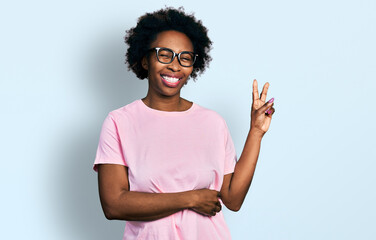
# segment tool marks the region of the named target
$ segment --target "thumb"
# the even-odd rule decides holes
[[[272,98],[267,102],[263,105],[263,106],[258,109],[258,111],[263,112],[264,112],[269,108],[273,106],[274,102],[274,98]]]

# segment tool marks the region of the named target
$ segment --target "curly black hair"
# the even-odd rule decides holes
[[[197,20],[193,15],[185,14],[183,6],[176,9],[169,7],[151,13],[147,13],[139,18],[136,27],[130,29],[126,32],[125,41],[129,46],[126,55],[126,63],[128,64],[128,68],[134,72],[139,79],[144,79],[148,77],[148,72],[142,66],[141,62],[143,57],[147,54],[151,44],[156,38],[158,33],[169,30],[173,30],[185,33],[192,42],[194,49],[194,51],[198,56],[193,66],[191,77],[195,80],[197,76],[203,73],[211,60],[212,59],[209,53],[212,43],[207,34],[208,30],[202,24],[201,20]]]

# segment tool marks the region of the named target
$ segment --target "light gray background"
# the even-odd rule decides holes
[[[195,82],[190,82],[182,91],[183,97],[219,112],[227,121],[239,156],[249,127],[249,113],[251,101],[251,82],[256,77],[261,86],[267,81],[271,83],[268,98],[274,97],[276,112],[269,131],[264,137],[258,164],[251,188],[240,212],[234,213],[224,210],[226,219],[234,239],[376,239],[375,220],[376,208],[375,179],[375,110],[372,95],[375,91],[376,70],[376,2],[371,0],[343,1],[232,1],[226,2],[194,0],[186,1],[68,1],[9,1],[0,4],[0,35],[1,165],[1,239],[121,239],[125,222],[106,220],[101,209],[98,196],[96,175],[92,168],[102,123],[108,112],[145,96],[147,86],[146,82],[137,80],[133,73],[128,72],[123,62],[126,46],[123,42],[125,30],[135,26],[138,16],[165,6],[184,6],[187,12],[195,12],[195,16],[203,21],[214,43],[210,68]]]

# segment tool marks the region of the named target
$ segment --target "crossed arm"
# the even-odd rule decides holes
[[[214,216],[217,212],[221,211],[221,205],[218,199],[221,198],[225,206],[232,211],[238,211],[244,200],[252,181],[259,154],[261,142],[263,136],[269,128],[271,117],[275,110],[274,110],[272,101],[265,103],[269,83],[265,84],[260,98],[258,97],[257,82],[255,79],[253,85],[253,99],[251,115],[251,125],[243,151],[236,165],[233,173],[224,176],[223,183],[220,192],[214,190],[204,189],[173,193],[148,193],[129,191],[129,184],[127,168],[121,165],[109,164],[103,164],[98,166],[98,175],[100,199],[106,218],[111,219],[118,219],[132,221],[149,221],[159,219],[185,209],[190,209],[207,216]]]

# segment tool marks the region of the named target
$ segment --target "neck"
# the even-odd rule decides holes
[[[183,111],[188,109],[189,107],[187,108],[186,100],[180,97],[180,93],[179,95],[171,96],[172,97],[166,96],[156,96],[149,93],[148,93],[146,97],[142,99],[145,104],[149,107],[157,110],[164,111]]]

